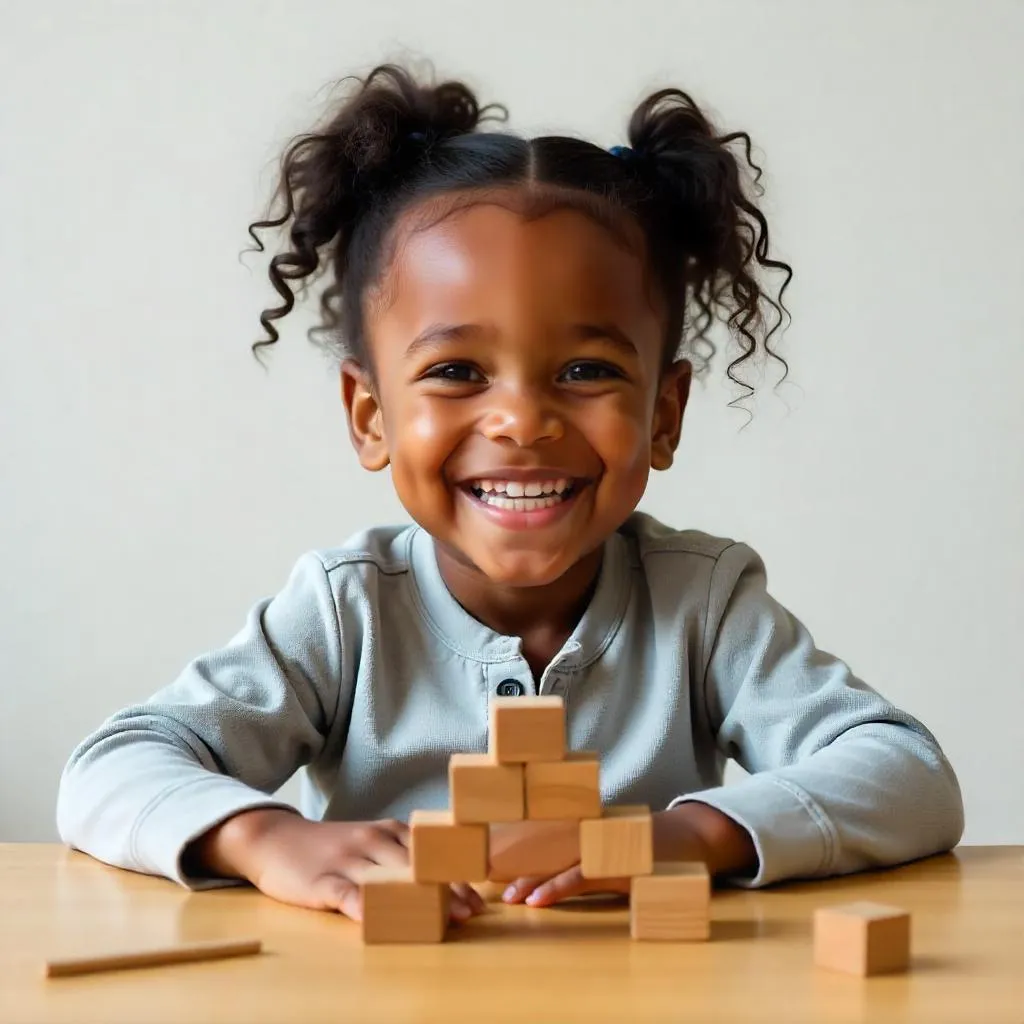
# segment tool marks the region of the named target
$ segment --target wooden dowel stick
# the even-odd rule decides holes
[[[48,978],[72,976],[105,971],[211,960],[251,955],[261,953],[262,940],[244,940],[226,941],[216,940],[178,945],[171,947],[125,952],[98,956],[50,960],[45,963],[44,974]]]

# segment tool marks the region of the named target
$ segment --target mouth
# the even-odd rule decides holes
[[[477,479],[468,482],[465,486],[477,501],[493,509],[520,512],[538,512],[558,506],[571,500],[582,485],[583,481],[565,477],[548,479],[518,480]]]

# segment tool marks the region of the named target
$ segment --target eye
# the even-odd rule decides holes
[[[622,379],[626,376],[622,370],[612,364],[600,361],[588,360],[573,363],[569,365],[562,371],[561,379],[570,382],[589,382]]]
[[[481,372],[471,364],[462,362],[449,362],[433,366],[423,374],[423,379],[441,380],[456,383],[482,383],[485,379]]]

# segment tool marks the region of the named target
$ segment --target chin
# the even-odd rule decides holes
[[[491,557],[476,561],[477,568],[492,582],[503,586],[529,588],[548,585],[556,581],[567,572],[573,563],[562,555],[552,559],[524,559],[520,557],[503,560]]]

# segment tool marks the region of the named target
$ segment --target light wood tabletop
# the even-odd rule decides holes
[[[712,937],[708,943],[634,943],[628,938],[627,912],[621,903],[598,901],[543,910],[494,906],[443,944],[430,946],[362,946],[356,925],[336,915],[287,907],[243,888],[191,894],[169,882],[112,869],[55,845],[0,844],[0,1022],[7,1024],[201,1022],[379,1022],[596,1022],[786,1022],[920,1021],[965,1024],[1024,1024],[1024,847],[973,847],[890,871],[750,892],[724,890],[714,895]],[[811,919],[815,907],[869,899],[899,905],[913,913],[913,964],[909,974],[860,979],[812,966]],[[262,938],[264,953],[244,958],[45,981],[41,968],[45,959],[184,942]]]

